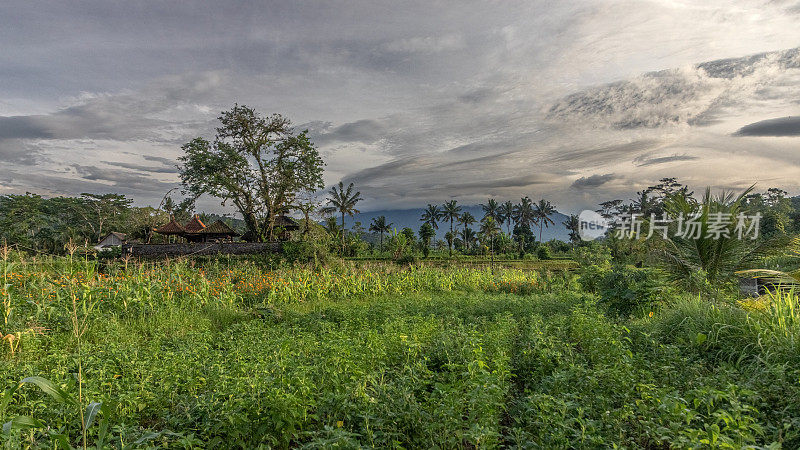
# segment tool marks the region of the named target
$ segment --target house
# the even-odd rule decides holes
[[[231,241],[240,235],[226,224],[219,220],[207,227],[200,219],[198,215],[194,215],[190,221],[185,225],[180,225],[172,216],[168,223],[153,230],[157,233],[168,236],[178,236],[183,238],[189,242],[216,242]]]
[[[202,242],[221,242],[227,240],[229,241],[241,235],[221,220],[217,220],[217,221],[199,231],[198,234],[200,235]]]
[[[290,238],[291,232],[299,230],[300,226],[298,222],[294,219],[288,216],[284,215],[279,215],[275,217],[274,227],[279,240],[287,240]]]
[[[128,242],[127,235],[123,233],[115,232],[110,232],[99,241],[98,244],[93,247],[95,250],[100,251],[116,247],[120,247]]]
[[[186,232],[185,228],[175,220],[173,216],[170,216],[170,220],[168,223],[161,226],[153,230],[154,231],[159,234],[167,236],[168,240],[170,239],[170,236],[184,236]]]

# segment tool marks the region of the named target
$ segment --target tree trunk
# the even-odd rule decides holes
[[[383,231],[381,231],[380,234],[380,250],[382,253],[383,243]]]
[[[450,224],[450,239],[448,240],[449,256],[452,257],[452,245],[454,237],[453,230],[453,220],[451,217]]]
[[[342,227],[341,231],[342,251],[342,257],[346,256],[345,255],[345,215],[343,211],[342,214]]]

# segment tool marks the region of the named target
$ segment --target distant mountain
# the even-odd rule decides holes
[[[398,231],[406,227],[412,228],[417,233],[422,223],[420,219],[424,211],[423,207],[415,209],[407,209],[379,210],[359,213],[352,217],[345,217],[346,226],[350,228],[356,222],[360,222],[362,227],[367,231],[373,218],[381,216],[385,216],[388,222],[392,224]],[[561,213],[557,212],[550,216],[555,223],[542,231],[542,240],[546,242],[555,239],[568,242],[569,232],[561,223],[569,217]],[[462,212],[469,212],[479,221],[483,216],[483,211],[479,205],[462,206]],[[437,239],[444,239],[444,235],[449,229],[449,223],[440,223],[437,233]],[[538,240],[538,227],[534,227],[534,233]],[[476,230],[480,225],[476,223],[471,227]],[[507,230],[506,224],[502,224],[503,232]],[[337,216],[337,222],[341,222],[341,216]],[[459,229],[457,221],[454,226]]]

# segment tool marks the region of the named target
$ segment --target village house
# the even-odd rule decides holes
[[[120,247],[125,244],[129,242],[126,234],[117,232],[110,232],[101,239],[93,248],[98,251],[107,250],[116,247]]]

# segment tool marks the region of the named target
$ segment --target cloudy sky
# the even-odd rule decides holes
[[[800,0],[724,1],[665,0],[603,1],[382,2],[374,0],[302,2],[146,2],[43,2],[26,0],[0,3],[0,194],[32,192],[58,196],[86,192],[119,192],[134,196],[139,204],[157,204],[166,191],[179,184],[175,166],[181,145],[196,136],[212,137],[217,115],[237,102],[290,117],[297,128],[309,130],[327,162],[326,182],[354,181],[365,196],[364,209],[420,206],[453,198],[469,205],[490,197],[517,199],[523,195],[550,198],[561,211],[575,210],[612,198],[626,198],[663,177],[673,176],[693,187],[741,188],[756,182],[761,189],[776,186],[800,194]],[[218,202],[207,198],[200,206],[219,210]]]

